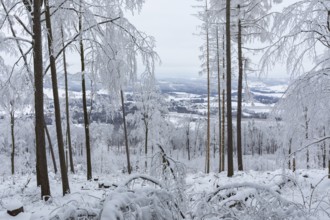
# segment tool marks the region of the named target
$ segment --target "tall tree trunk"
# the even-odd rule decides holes
[[[14,132],[15,126],[15,118],[14,111],[11,111],[10,114],[11,131],[12,146],[11,159],[11,172],[13,176],[15,173],[15,147],[16,149],[15,144],[15,130]]]
[[[293,156],[292,169],[294,173],[296,169],[296,163],[295,154],[294,152]]]
[[[52,143],[51,140],[51,139],[46,123],[44,123],[45,127],[44,126],[46,134],[48,141],[50,150],[53,163],[55,175],[57,172],[57,167],[56,163],[55,156]]]
[[[289,154],[288,169],[291,169],[291,155],[290,157],[292,150],[292,138],[290,138],[289,143],[289,150],[288,154]]]
[[[190,126],[188,123],[188,127],[186,133],[187,139],[186,140],[186,144],[188,157],[188,161],[192,160],[191,159],[190,150],[190,137],[189,139],[190,133]]]
[[[328,155],[328,177],[330,180],[330,145],[328,145],[328,152],[329,150]]]
[[[309,127],[308,114],[308,109],[309,108],[305,107],[305,137],[306,141],[308,140],[309,136],[308,131]],[[310,167],[309,161],[310,157],[309,153],[309,149],[307,146],[306,159],[306,165],[308,170]]]
[[[59,153],[60,165],[62,184],[62,189],[63,195],[70,193],[70,190],[68,178],[66,166],[64,146],[62,131],[61,119],[61,115],[59,99],[58,91],[56,63],[54,55],[53,46],[53,39],[51,22],[50,13],[49,0],[45,0],[46,9],[45,13],[46,17],[47,35],[48,39],[48,48],[50,60],[51,74],[53,94],[54,101],[55,117],[56,128],[58,147]]]
[[[323,159],[323,168],[326,169],[326,139],[323,144],[322,161]],[[324,138],[326,135],[325,126],[324,128],[323,126],[323,132]]]
[[[145,131],[145,171],[147,171],[147,167],[148,163],[147,160],[148,156],[147,158],[148,148],[148,137],[149,131],[148,124],[147,120],[148,120],[146,115],[144,115],[144,119]]]
[[[238,169],[239,171],[243,171],[243,165],[242,146],[242,140],[241,136],[242,136],[241,126],[242,108],[242,99],[243,79],[243,66],[242,45],[242,30],[241,19],[239,19],[238,22],[238,63],[239,67],[238,80],[238,92],[237,113],[237,149]],[[240,5],[238,5],[238,10],[240,10]]]
[[[124,99],[123,91],[122,90],[120,91],[121,97],[122,107],[123,119],[124,129],[125,141],[125,145],[127,160],[127,165],[128,173],[131,174],[131,169],[130,158],[130,154],[128,144],[128,138],[126,122],[125,110]]]
[[[219,174],[221,171],[221,165],[222,153],[221,146],[222,138],[222,134],[221,127],[222,129],[221,114],[222,114],[221,109],[221,82],[220,61],[220,53],[219,38],[219,34],[218,25],[216,28],[216,43],[217,53],[216,51],[217,57],[217,67],[218,85],[218,118],[219,140]]]
[[[84,122],[85,135],[86,147],[87,167],[87,180],[91,180],[92,178],[92,174],[91,155],[90,139],[89,126],[89,120],[87,108],[86,94],[85,75],[85,64],[84,51],[84,47],[83,43],[82,36],[80,36],[80,53],[81,63],[82,83],[82,96],[83,102]],[[79,31],[81,35],[82,33],[82,8],[81,10],[82,5],[82,1],[80,0],[80,4],[79,25]]]
[[[208,91],[207,100],[207,138],[206,155],[206,173],[209,173],[210,171],[210,63],[209,44],[209,33],[208,26],[206,32],[207,50],[206,58],[207,60],[207,93]],[[206,11],[208,10],[206,5]]]
[[[65,89],[66,115],[67,133],[67,139],[69,151],[70,167],[71,174],[72,173],[74,173],[74,167],[72,151],[71,133],[70,124],[70,117],[69,106],[68,87],[68,77],[66,59],[66,52],[64,48],[63,50],[63,61],[64,69],[65,85]],[[64,38],[63,27],[61,27],[62,43],[63,49],[64,47]]]
[[[231,178],[234,174],[233,159],[233,144],[232,123],[232,118],[231,87],[231,35],[230,26],[231,28],[230,19],[230,6],[231,8],[230,0],[226,0],[226,58],[227,66],[226,64],[227,70],[227,80],[226,84],[227,88],[227,136],[228,150],[227,155],[228,159],[228,171],[227,176]]]
[[[221,162],[221,171],[224,171],[225,169],[225,114],[225,99],[226,101],[225,92],[225,88],[222,88],[222,121],[221,138],[222,136],[221,143],[221,157],[222,155]],[[225,81],[225,65],[226,67],[225,60],[225,37],[223,34],[223,72],[222,79],[224,83]]]
[[[33,48],[34,72],[35,94],[35,119],[36,117],[35,126],[36,139],[37,159],[37,173],[39,174],[39,178],[41,189],[41,197],[48,201],[50,194],[50,189],[49,184],[47,163],[45,143],[44,126],[44,112],[43,89],[43,67],[42,44],[42,37],[41,22],[40,17],[41,15],[40,0],[34,0],[33,9]]]
[[[216,156],[216,129],[214,125],[213,134],[213,157],[215,160]]]

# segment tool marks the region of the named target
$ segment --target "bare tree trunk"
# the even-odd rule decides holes
[[[65,93],[66,111],[66,115],[67,133],[67,139],[69,150],[70,168],[71,173],[74,173],[74,167],[72,151],[71,131],[70,126],[70,114],[69,107],[68,88],[68,77],[66,59],[66,53],[64,48],[63,50],[63,62],[64,68],[65,86]],[[63,49],[64,47],[64,40],[63,27],[61,27],[62,43]]]
[[[296,163],[295,156],[295,152],[293,156],[292,169],[294,173],[296,169]]]
[[[80,54],[81,62],[82,82],[82,93],[83,105],[84,119],[85,139],[86,143],[87,171],[87,180],[91,180],[92,179],[92,175],[91,154],[90,139],[89,124],[89,120],[87,108],[86,94],[85,75],[85,64],[84,51],[84,47],[82,39],[82,36],[80,38]],[[81,10],[82,5],[82,1],[80,0],[80,5],[79,26],[79,31],[82,35],[82,9]]]
[[[209,173],[210,171],[210,66],[209,41],[209,31],[207,26],[207,31],[206,35],[207,45],[207,83],[208,96],[207,100],[207,138],[206,155],[206,173]],[[206,5],[206,12],[208,10]]]
[[[13,176],[15,173],[15,147],[16,149],[15,142],[15,130],[14,132],[15,126],[15,118],[14,111],[11,111],[10,114],[11,131],[12,146],[11,159],[11,171]]]
[[[308,109],[309,108],[305,107],[305,138],[307,141],[309,137],[308,132],[309,127],[308,114]],[[307,169],[311,168],[310,167],[309,162],[310,157],[309,159],[309,149],[307,146],[306,159]]]
[[[56,63],[54,55],[53,46],[53,39],[50,14],[49,0],[45,0],[46,10],[46,21],[48,41],[48,49],[49,53],[51,70],[51,74],[53,93],[54,102],[55,116],[56,129],[59,154],[62,183],[62,189],[63,195],[70,193],[70,189],[69,184],[67,173],[65,157],[64,145],[62,132],[61,117],[61,116],[58,91],[57,76]]]
[[[148,145],[148,137],[149,131],[148,124],[147,120],[148,120],[146,115],[144,115],[144,119],[145,131],[145,169],[147,172],[147,167],[148,163],[147,161]]]
[[[329,149],[328,156],[328,177],[330,180],[330,145],[328,145],[328,151]]]
[[[43,89],[43,66],[42,45],[42,41],[41,18],[40,20],[41,12],[41,4],[40,0],[34,0],[33,9],[33,50],[34,58],[33,56],[34,64],[34,72],[35,94],[35,115],[36,119],[35,124],[36,139],[37,159],[37,173],[39,174],[39,178],[41,189],[41,197],[48,201],[50,194],[50,189],[49,184],[47,163],[45,143],[44,128],[44,112]]]
[[[323,146],[322,158],[323,162],[323,168],[326,169],[326,141],[324,141]],[[326,136],[325,127],[323,127],[323,132],[324,138]]]
[[[125,140],[126,153],[127,159],[127,163],[128,173],[131,174],[131,169],[130,158],[130,154],[128,144],[128,139],[126,123],[125,108],[124,101],[124,97],[122,89],[120,92],[121,94],[122,109],[123,117],[124,130]]]
[[[243,171],[243,165],[242,146],[242,134],[241,127],[242,107],[242,99],[243,79],[243,66],[242,45],[242,28],[241,21],[239,18],[238,23],[238,64],[239,68],[238,79],[238,92],[237,113],[237,149],[238,169],[239,171]],[[240,5],[238,5],[238,10],[240,10]]]
[[[186,142],[187,150],[188,158],[189,162],[191,160],[190,149],[190,136],[189,138],[190,134],[190,127],[189,124],[186,132],[187,139]]]
[[[231,27],[230,20],[230,6],[231,8],[230,0],[226,0],[226,54],[227,60],[226,58],[227,64],[227,86],[227,124],[228,150],[227,154],[228,160],[228,171],[227,176],[231,178],[234,174],[233,159],[233,144],[232,123],[232,118],[231,87],[231,36],[230,25]]]
[[[222,114],[221,109],[221,82],[220,77],[221,79],[220,66],[220,53],[219,38],[219,34],[218,25],[216,28],[216,43],[217,53],[216,51],[217,57],[217,66],[218,84],[218,118],[219,124],[218,122],[219,136],[219,174],[221,171],[221,165],[222,153],[221,146],[222,138],[222,134],[221,127],[222,129],[221,114]]]
[[[55,175],[57,172],[57,167],[56,163],[55,156],[52,143],[51,140],[51,139],[46,123],[44,123],[44,126],[46,127],[44,127],[48,141],[50,150],[53,163]]]
[[[222,136],[221,143],[221,157],[222,155],[221,162],[221,171],[224,171],[225,169],[225,117],[226,114],[225,109],[225,99],[226,101],[225,92],[225,88],[223,88],[222,91],[222,121],[221,138]],[[224,83],[225,81],[225,65],[226,67],[225,58],[225,37],[223,34],[223,72],[222,79]]]
[[[289,141],[289,153],[287,154],[291,155],[292,150],[292,137]],[[291,169],[291,156],[289,158],[288,165],[288,169]]]

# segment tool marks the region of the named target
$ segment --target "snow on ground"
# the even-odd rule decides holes
[[[189,170],[186,179],[186,186],[184,190],[186,210],[185,215],[187,219],[219,219],[219,216],[230,213],[238,219],[265,219],[263,215],[271,215],[266,219],[315,219],[324,220],[329,219],[330,205],[330,181],[325,170],[298,170],[294,173],[288,170],[236,172],[233,178],[228,178],[225,172],[208,174],[198,171]],[[40,191],[36,186],[35,176],[31,174],[11,177],[3,176],[0,181],[0,220],[19,220],[56,219],[65,219],[62,217],[80,213],[88,212],[90,216],[97,215],[101,212],[104,200],[108,200],[107,205],[121,203],[126,200],[132,199],[132,191],[116,190],[115,186],[126,183],[129,175],[118,173],[111,175],[101,175],[97,181],[86,182],[84,173],[69,175],[71,190],[72,194],[62,197],[60,176],[50,173],[50,180],[52,197],[46,202],[40,200]],[[5,208],[5,203],[9,200],[16,200],[23,203],[25,212],[20,214],[16,217],[8,217]],[[144,192],[150,193],[150,187],[146,191],[136,191],[139,202]],[[133,185],[137,187],[146,187],[144,181],[138,181]],[[112,187],[106,189],[99,189],[99,183],[104,183]],[[124,197],[131,194],[128,198],[124,199]],[[134,174],[134,179],[139,175]]]

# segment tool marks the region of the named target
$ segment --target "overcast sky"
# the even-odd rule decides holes
[[[182,77],[194,77],[198,76],[200,62],[198,58],[199,54],[199,48],[202,43],[201,38],[195,35],[198,32],[197,27],[200,23],[198,19],[192,15],[196,13],[196,10],[191,5],[197,3],[193,0],[147,0],[140,14],[135,14],[133,17],[129,16],[130,20],[138,29],[143,31],[150,35],[155,37],[157,46],[156,50],[161,57],[162,63],[156,70],[156,75],[159,77],[164,77],[168,76],[173,77],[177,76]]]
[[[201,36],[196,35],[199,31],[197,27],[202,23],[192,14],[196,14],[197,9],[192,6],[198,3],[194,0],[146,0],[143,8],[141,12],[137,13],[133,16],[127,15],[130,20],[138,29],[147,33],[147,34],[155,37],[157,46],[156,50],[160,56],[162,61],[161,65],[157,67],[156,72],[157,77],[198,77],[198,73],[200,69],[200,61],[198,57],[200,54],[199,47],[203,44]],[[268,75],[270,77],[289,77],[286,73],[285,64],[279,64],[272,69],[273,72]],[[283,4],[275,6],[277,10],[290,3],[294,2],[296,0],[286,0]]]

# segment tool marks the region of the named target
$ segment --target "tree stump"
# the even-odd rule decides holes
[[[21,213],[24,212],[23,204],[19,201],[14,199],[9,201],[8,200],[5,204],[5,208],[7,209],[7,214],[11,216],[16,216]]]

